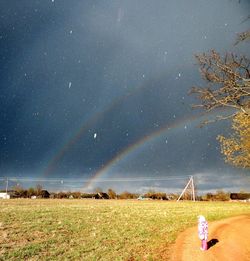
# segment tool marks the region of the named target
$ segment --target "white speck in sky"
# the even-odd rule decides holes
[[[164,57],[163,55],[164,63],[166,63],[166,59],[168,59],[166,57],[168,53],[167,51],[164,51]]]
[[[93,136],[95,140],[97,137],[97,133],[94,133],[94,136]]]
[[[142,77],[145,78],[145,74],[143,74]]]
[[[179,72],[178,77],[181,77],[181,73],[180,74]]]
[[[225,27],[226,26],[229,24],[225,23]]]
[[[72,32],[74,31],[70,30],[70,34],[74,33]]]
[[[207,39],[207,36],[205,34],[204,39]]]
[[[120,23],[124,15],[124,12],[122,8],[119,8],[118,10],[117,19],[117,23]]]
[[[72,82],[69,82],[68,87],[71,88]]]
[[[50,0],[53,2],[54,2],[54,0]]]
[[[184,129],[187,129],[187,126],[185,124]]]
[[[165,142],[167,145],[168,141],[167,138]]]

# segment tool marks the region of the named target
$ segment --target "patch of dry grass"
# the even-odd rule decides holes
[[[196,224],[197,214],[203,214],[210,221],[241,214],[250,214],[250,204],[214,202],[181,202],[116,200],[41,200],[20,199],[16,200],[0,200],[0,260],[82,260],[160,260],[161,256],[167,256],[168,247],[174,242],[178,233],[188,227]]]

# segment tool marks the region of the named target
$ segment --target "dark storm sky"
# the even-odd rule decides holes
[[[200,78],[194,58],[195,53],[208,51],[213,48],[222,53],[229,51],[237,53],[249,54],[249,44],[245,43],[234,46],[236,34],[249,28],[250,20],[241,23],[249,14],[250,2],[246,0],[240,2],[232,0],[167,1],[163,0],[152,1],[146,0],[108,1],[49,0],[1,0],[0,5],[0,95],[1,108],[0,115],[0,177],[54,178],[65,179],[81,178],[86,179],[96,177],[110,179],[114,178],[152,177],[196,175],[201,190],[224,188],[229,190],[249,188],[249,173],[224,164],[215,136],[221,133],[228,134],[230,130],[228,122],[222,122],[199,129],[199,112],[191,109],[190,104],[196,102],[186,94],[192,86],[204,84]],[[101,183],[102,188],[108,187],[146,189],[150,187],[163,188],[167,186],[162,182],[120,182],[114,183]],[[88,184],[89,188],[101,185],[93,181]],[[81,188],[80,184],[73,183],[75,187]]]

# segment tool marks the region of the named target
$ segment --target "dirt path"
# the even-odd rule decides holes
[[[179,235],[173,248],[173,253],[171,257],[171,261],[211,261],[215,260],[226,261],[250,261],[250,216],[241,216],[227,219],[220,221],[209,223],[209,236],[208,241],[212,242],[210,248],[206,251],[200,251],[200,241],[197,234],[197,227],[195,227],[188,229]]]

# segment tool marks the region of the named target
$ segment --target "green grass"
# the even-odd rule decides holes
[[[162,256],[167,256],[169,247],[175,240],[179,232],[190,226],[196,225],[197,215],[202,214],[210,221],[221,219],[227,217],[243,214],[250,214],[250,204],[246,203],[200,202],[193,203],[189,202],[146,201],[120,200],[41,200],[20,199],[16,200],[0,200],[0,260],[160,260]]]

